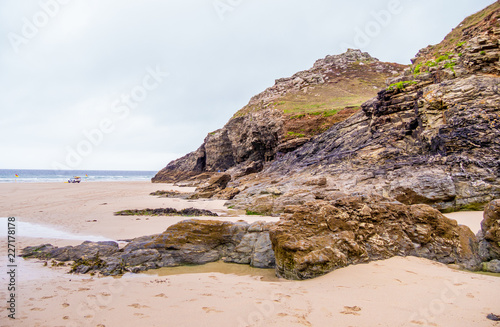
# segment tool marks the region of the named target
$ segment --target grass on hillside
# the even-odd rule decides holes
[[[454,49],[462,47],[466,44],[466,41],[462,40],[463,31],[481,22],[485,18],[489,15],[496,11],[500,9],[500,2],[497,1],[493,4],[482,10],[466,18],[455,28],[448,34],[442,42],[432,47],[432,53],[436,60],[445,54],[453,51]],[[418,64],[428,59],[429,58],[419,58],[419,60],[414,64]]]
[[[286,115],[311,114],[328,112],[327,115],[334,115],[336,111],[341,110],[346,107],[358,107],[363,103],[376,95],[377,91],[385,87],[385,81],[387,76],[371,71],[360,71],[360,68],[354,65],[348,73],[343,77],[335,78],[334,82],[318,85],[308,87],[307,92],[301,91],[287,94],[270,103],[256,103],[247,105],[235,114],[234,117],[242,117],[248,113],[260,110],[264,108],[274,108]]]
[[[318,115],[323,114],[327,116],[335,115],[339,111],[346,107],[358,107],[363,103],[373,97],[376,92],[372,84],[361,80],[352,79],[344,83],[340,83],[318,86],[306,93],[301,93],[289,94],[283,97],[278,101],[273,103],[273,107],[288,115],[290,114],[295,116],[303,114]],[[382,87],[386,81],[380,81]]]

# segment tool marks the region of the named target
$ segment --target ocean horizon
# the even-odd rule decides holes
[[[24,183],[49,183],[66,182],[71,178],[77,176],[81,177],[81,182],[95,182],[118,181],[149,181],[158,172],[156,171],[115,170],[64,170],[34,169],[0,169],[0,183],[15,183],[19,182]]]

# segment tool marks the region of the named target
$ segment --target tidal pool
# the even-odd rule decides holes
[[[146,271],[140,274],[154,275],[162,277],[165,276],[188,274],[211,273],[215,273],[232,274],[240,276],[251,276],[260,277],[260,281],[278,281],[283,279],[276,277],[274,269],[265,269],[255,268],[245,264],[226,263],[221,261],[201,265],[189,266],[184,266],[165,268],[154,269]]]

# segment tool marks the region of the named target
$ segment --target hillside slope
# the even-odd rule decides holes
[[[500,2],[496,3],[468,18],[447,36],[441,44],[424,49],[412,60],[414,64],[401,75],[389,81],[386,89],[362,105],[362,110],[299,148],[277,160],[259,174],[236,180],[228,185],[242,190],[229,204],[260,213],[282,212],[287,205],[304,203],[314,199],[327,199],[335,193],[363,194],[372,193],[394,198],[406,204],[426,203],[442,210],[456,210],[464,208],[480,208],[482,204],[500,196],[500,48],[499,44],[500,26]]]
[[[177,182],[194,176],[207,177],[212,173],[231,169],[232,175],[241,176],[260,171],[266,163],[301,146],[311,138],[327,130],[336,123],[341,122],[359,110],[362,103],[376,95],[385,85],[385,80],[402,72],[404,66],[392,63],[384,63],[358,50],[348,50],[346,53],[318,60],[311,69],[297,73],[291,77],[276,80],[276,84],[251,99],[247,105],[236,113],[222,129],[209,133],[199,149],[170,163],[153,178],[152,182]]]

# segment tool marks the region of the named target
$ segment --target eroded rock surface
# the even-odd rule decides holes
[[[164,267],[172,267],[182,265],[197,265],[222,260],[226,262],[248,264],[254,267],[263,268],[274,268],[274,254],[272,250],[268,231],[271,223],[258,222],[251,224],[244,222],[231,223],[222,221],[202,220],[186,220],[171,226],[161,234],[141,237],[132,240],[121,250],[116,242],[85,242],[81,245],[58,248],[49,244],[23,249],[22,256],[26,258],[54,259],[62,262],[74,261],[72,272],[82,273],[93,272],[99,272],[105,275],[115,275],[130,271],[135,272]]]
[[[478,235],[479,240],[480,244],[480,251],[481,257],[483,261],[496,260],[500,259],[500,199],[496,199],[498,200],[493,201],[486,205],[484,213],[484,218],[481,224],[481,230]]]
[[[500,196],[500,41],[500,3],[497,2],[470,19],[465,20],[443,43],[421,52],[414,60],[415,64],[403,74],[388,81],[387,88],[361,106],[362,110],[275,161],[251,179],[238,179],[231,185],[243,190],[227,205],[263,213],[282,212],[288,204],[302,204],[314,199],[320,199],[334,192],[376,194],[396,199],[407,204],[424,203],[441,210],[480,209],[488,202]],[[322,177],[328,179],[324,186],[312,185],[308,182]],[[265,192],[270,186],[281,191],[280,196],[270,196]],[[445,46],[447,51],[440,50]]]
[[[468,268],[477,268],[480,262],[476,237],[468,227],[457,225],[456,221],[446,218],[438,211],[427,205],[407,205],[385,199],[356,196],[346,196],[326,201],[313,201],[304,205],[287,207],[286,213],[281,221],[270,229],[270,235],[276,259],[276,275],[289,279],[304,279],[313,278],[352,264],[356,264],[398,256],[415,256],[429,259],[448,264],[455,263]]]

